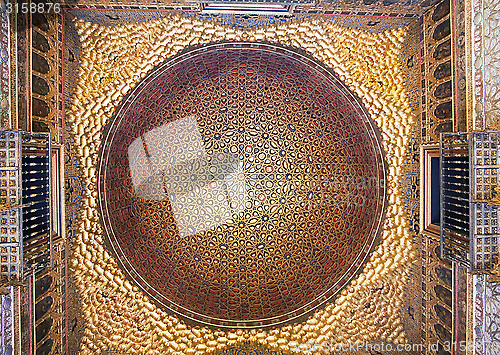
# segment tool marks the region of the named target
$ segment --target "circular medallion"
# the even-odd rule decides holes
[[[310,58],[280,46],[256,43],[226,43],[205,46],[182,54],[153,69],[122,101],[103,135],[98,171],[98,203],[107,243],[126,275],[151,299],[186,319],[218,327],[239,328],[266,327],[290,321],[309,313],[333,297],[360,271],[380,232],[386,203],[384,156],[376,127],[359,101],[335,75]]]

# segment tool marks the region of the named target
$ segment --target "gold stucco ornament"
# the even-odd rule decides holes
[[[412,126],[416,121],[416,115],[412,113],[404,87],[399,57],[406,31],[400,29],[374,34],[314,21],[291,22],[269,27],[244,31],[197,19],[173,15],[152,22],[114,27],[101,26],[75,19],[82,46],[82,58],[75,98],[66,118],[75,139],[75,147],[85,182],[82,216],[70,262],[71,269],[78,282],[86,328],[81,349],[81,354],[95,354],[107,349],[132,353],[165,354],[215,353],[247,341],[281,351],[290,351],[290,342],[328,343],[344,343],[376,338],[386,342],[405,343],[405,337],[399,314],[410,264],[418,255],[412,244],[401,193],[402,165]],[[272,41],[304,50],[333,69],[361,99],[382,132],[384,148],[389,166],[388,185],[391,191],[381,243],[374,251],[362,274],[351,282],[341,293],[336,301],[315,312],[308,321],[270,330],[240,330],[225,332],[202,327],[191,327],[156,306],[126,279],[104,247],[96,209],[96,165],[102,130],[123,96],[155,66],[189,45],[205,44],[218,41],[239,39]]]

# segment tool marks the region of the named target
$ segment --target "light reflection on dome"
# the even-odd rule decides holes
[[[169,200],[180,236],[185,237],[200,233],[232,220],[233,215],[245,209],[247,197],[243,162],[236,156],[220,152],[216,152],[209,156],[206,151],[195,116],[189,116],[165,124],[149,131],[133,141],[128,148],[128,159],[134,191],[138,198],[157,201]]]

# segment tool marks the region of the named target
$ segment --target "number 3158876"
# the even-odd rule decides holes
[[[59,3],[53,3],[49,2],[45,3],[22,3],[20,4],[16,2],[15,4],[8,2],[6,5],[6,13],[24,13],[22,14],[30,13],[61,13],[61,7]]]

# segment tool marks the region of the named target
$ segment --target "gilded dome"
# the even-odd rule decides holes
[[[386,201],[384,156],[377,129],[362,104],[337,77],[318,63],[294,51],[270,44],[226,43],[206,46],[183,53],[153,69],[121,102],[103,136],[100,156],[98,185],[99,207],[107,243],[126,275],[151,299],[186,319],[220,327],[264,327],[286,322],[305,315],[331,299],[361,270],[380,232]]]

